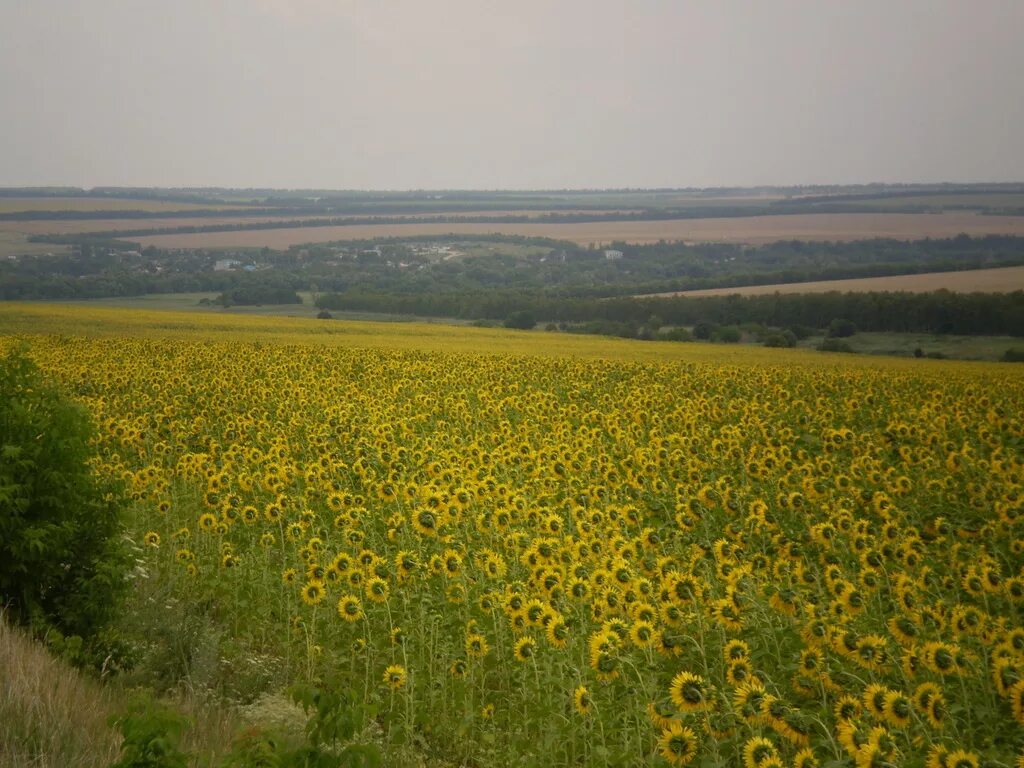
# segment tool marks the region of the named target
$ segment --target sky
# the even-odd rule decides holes
[[[320,188],[325,189],[534,189],[740,186],[888,182],[1023,181],[1024,170],[1024,0],[377,0],[0,0],[0,186],[30,185]]]

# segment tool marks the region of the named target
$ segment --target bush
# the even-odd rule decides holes
[[[787,330],[788,331],[774,332],[766,334],[763,339],[764,346],[776,348],[791,348],[796,346],[797,338],[795,334]]]
[[[41,373],[23,351],[14,351],[0,362],[0,604],[6,605],[14,620],[42,627],[54,627],[67,634],[90,636],[108,620],[127,584],[128,557],[121,536],[120,493],[93,474],[89,467],[91,427],[85,411],[65,398],[42,378]]]
[[[534,328],[537,323],[536,319],[532,313],[526,310],[522,310],[511,313],[504,322],[505,327],[511,329],[529,330]]]
[[[663,332],[657,337],[659,340],[670,341],[689,342],[693,340],[693,337],[689,330],[683,327],[677,327]]]
[[[857,331],[857,327],[852,321],[840,318],[836,318],[831,321],[829,325],[827,334],[829,337],[844,338],[854,335]]]
[[[716,324],[708,322],[698,322],[693,329],[693,335],[696,339],[705,340],[711,339],[713,334],[717,328]]]
[[[737,326],[723,326],[717,329],[712,336],[713,340],[723,343],[738,343],[742,337],[742,332]]]
[[[1024,362],[1024,350],[1015,348],[1011,348],[1006,350],[1001,358],[1001,362]]]
[[[839,339],[831,338],[826,338],[818,348],[820,351],[850,353],[855,352],[848,342]]]
[[[328,310],[324,309],[319,311],[315,318],[323,320],[327,320],[334,319],[332,315]]]

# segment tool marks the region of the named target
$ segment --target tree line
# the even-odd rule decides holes
[[[517,313],[527,313],[541,322],[564,323],[611,322],[641,326],[654,315],[668,325],[691,326],[706,323],[724,326],[752,323],[773,327],[825,329],[835,318],[844,318],[863,331],[905,332],[974,335],[1024,335],[1024,291],[1000,294],[963,294],[941,291],[926,293],[892,292],[780,294],[749,296],[677,297],[625,297],[606,299],[544,297],[521,292],[496,291],[487,293],[397,294],[352,291],[319,296],[318,307],[327,309],[501,321]]]

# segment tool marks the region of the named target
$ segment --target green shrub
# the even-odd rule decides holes
[[[90,471],[91,427],[85,411],[48,384],[24,351],[13,351],[0,361],[0,602],[14,619],[41,627],[53,627],[68,635],[91,636],[111,616],[126,585],[127,555],[121,535],[120,494]]]
[[[763,343],[765,347],[782,348],[791,348],[796,346],[797,340],[796,335],[787,330],[767,333],[763,338]]]
[[[712,340],[722,343],[738,343],[742,338],[742,331],[736,326],[720,326],[712,335]]]
[[[1024,349],[1011,348],[1006,350],[1001,358],[1001,362],[1024,362]]]
[[[527,310],[515,311],[508,315],[504,322],[504,327],[511,329],[530,330],[536,326],[537,321],[533,313]]]
[[[189,719],[145,695],[132,700],[126,715],[111,717],[109,725],[119,728],[123,738],[120,759],[109,768],[187,768],[189,762],[188,755],[179,749],[183,733],[189,726]]]
[[[855,352],[849,343],[840,339],[830,338],[826,338],[818,347],[819,351],[832,352],[837,352],[850,353]]]
[[[683,327],[676,327],[663,332],[657,337],[659,340],[672,341],[689,342],[693,340],[693,336],[689,330]]]
[[[857,331],[857,327],[852,321],[841,318],[835,318],[829,323],[827,334],[829,337],[844,338],[854,335]]]

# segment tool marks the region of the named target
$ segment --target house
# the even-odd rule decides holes
[[[241,265],[241,262],[233,259],[221,259],[215,261],[214,267],[214,271],[230,271]]]
[[[619,260],[623,259],[623,252],[618,250],[605,250],[604,253],[606,260],[610,261]]]

